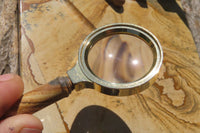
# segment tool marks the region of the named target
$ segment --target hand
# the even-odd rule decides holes
[[[4,75],[0,75],[0,117],[7,113],[5,112],[22,96],[24,85],[23,87],[23,82],[19,76],[11,74],[6,74]],[[42,125],[41,121],[37,118],[31,115],[27,114],[20,114],[22,115],[18,115],[10,117],[1,121],[0,122],[0,133],[42,133],[43,126]]]

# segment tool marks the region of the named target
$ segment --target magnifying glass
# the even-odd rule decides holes
[[[163,54],[161,46],[157,38],[151,33],[147,30],[139,26],[131,24],[121,23],[115,23],[117,24],[112,24],[101,27],[95,30],[86,37],[81,46],[79,51],[78,60],[77,64],[71,69],[67,73],[69,77],[59,77],[45,85],[43,85],[36,89],[23,95],[19,102],[13,107],[8,114],[11,115],[23,113],[33,113],[63,98],[68,96],[72,90],[79,90],[85,88],[92,88],[100,92],[108,95],[119,96],[126,96],[138,93],[150,87],[155,81],[162,63],[163,58]]]

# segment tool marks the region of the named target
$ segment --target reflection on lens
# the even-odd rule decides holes
[[[126,83],[135,81],[141,78],[147,74],[150,70],[153,64],[153,53],[150,47],[142,40],[134,36],[122,34],[118,34],[110,36],[104,38],[99,41],[93,46],[89,52],[88,57],[88,64],[92,72],[98,77],[106,81],[107,81],[115,83]]]

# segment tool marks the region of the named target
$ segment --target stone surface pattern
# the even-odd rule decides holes
[[[24,80],[25,88],[25,92],[29,91],[57,77],[66,75],[66,71],[73,67],[77,60],[78,50],[85,37],[93,30],[103,25],[112,23],[123,22],[136,24],[145,27],[157,37],[163,47],[164,57],[164,61],[158,78],[155,84],[146,90],[138,94],[124,97],[116,97],[105,95],[90,89],[86,89],[78,91],[74,90],[70,96],[34,114],[42,120],[45,129],[43,133],[64,133],[68,131],[68,126],[72,133],[86,132],[95,133],[101,132],[118,133],[129,133],[134,132],[141,133],[145,132],[152,133],[158,132],[167,133],[172,132],[181,133],[186,132],[193,133],[200,132],[200,110],[199,106],[200,100],[200,81],[200,64],[199,59],[191,33],[187,26],[181,18],[179,4],[181,0],[165,2],[158,0],[138,1],[140,0],[127,0],[122,8],[111,6],[105,0],[21,0],[20,3],[20,62],[20,74]],[[0,72],[4,73],[11,70],[16,72],[17,68],[9,67],[5,69],[6,64],[13,59],[16,65],[17,53],[17,34],[15,34],[16,24],[16,19],[13,13],[16,9],[16,1],[12,0],[8,1],[0,0],[0,14],[0,26],[3,28],[0,31],[0,50],[0,65],[3,68]],[[186,12],[192,11],[195,8],[185,2],[186,8],[183,6]],[[198,31],[199,28],[193,28]],[[15,38],[16,42],[11,39]],[[192,35],[197,35],[196,32]],[[13,2],[13,6],[10,2]]]
[[[0,74],[9,73],[9,72],[13,73],[17,73],[18,71],[18,48],[17,25],[17,1],[15,0],[8,0],[10,1],[5,0],[1,0],[0,3]]]
[[[182,3],[183,9],[185,10],[187,19],[189,24],[189,26],[193,35],[194,39],[194,40],[200,57],[200,1],[198,0],[183,0],[181,1]]]

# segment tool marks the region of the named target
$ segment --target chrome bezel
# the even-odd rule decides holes
[[[146,83],[150,80],[158,73],[163,61],[163,54],[161,46],[159,41],[158,40],[152,33],[145,29],[139,26],[133,24],[121,23],[114,23],[116,24],[112,24],[101,27],[95,30],[86,37],[81,46],[79,52],[79,57],[78,61],[79,67],[80,67],[82,72],[88,79],[97,84],[104,87],[104,88],[121,89],[128,89],[133,88],[144,85]],[[114,83],[106,81],[100,78],[94,74],[93,73],[90,69],[87,62],[87,57],[90,50],[95,44],[98,41],[103,38],[114,34],[127,34],[132,35],[144,40],[152,49],[154,58],[153,57],[154,61],[151,69],[145,76],[141,78],[136,81],[127,83]]]

